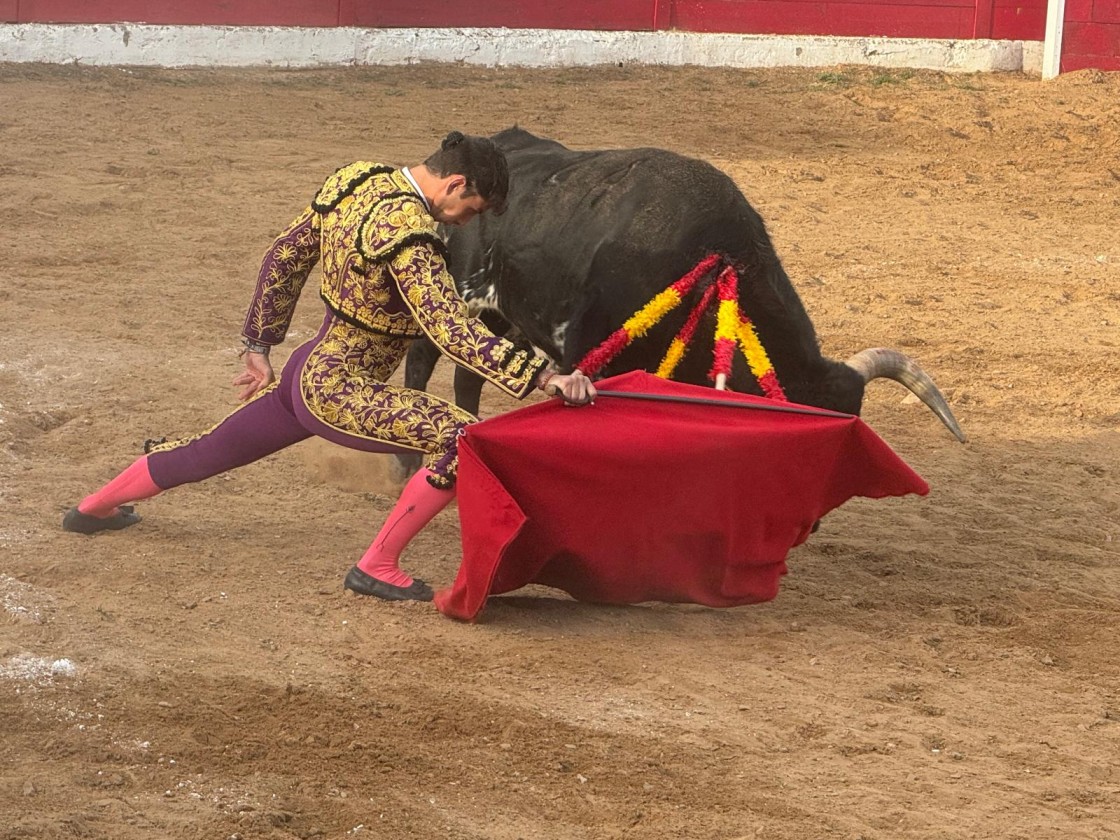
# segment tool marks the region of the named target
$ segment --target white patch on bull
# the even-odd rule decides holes
[[[552,334],[552,338],[555,346],[562,349],[563,348],[566,335],[566,332],[570,322],[566,321],[554,327]]]
[[[482,284],[485,276],[485,270],[482,269],[475,272],[470,275],[466,284],[460,284],[459,292],[464,301],[468,304],[471,314],[477,316],[480,310],[485,307],[484,301],[480,300],[480,293],[479,288]]]
[[[496,288],[493,283],[485,287],[473,290],[466,299],[474,307],[481,309],[492,309],[500,311],[500,308],[498,304]]]

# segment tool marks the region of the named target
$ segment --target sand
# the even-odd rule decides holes
[[[316,71],[160,71],[2,65],[0,78],[0,598],[0,838],[688,838],[1028,840],[1120,837],[1120,695],[1115,636],[1120,616],[1120,235],[1120,76],[1082,71],[1048,83],[1026,76],[836,69],[828,72],[625,68],[569,71],[491,71],[450,66]],[[417,163],[451,127],[487,134],[515,123],[578,148],[656,145],[709,160],[733,176],[762,215],[831,356],[885,344],[912,354],[941,385],[970,440],[962,446],[897,384],[874,383],[862,416],[933,487],[929,497],[849,502],[789,558],[790,572],[775,602],[729,610],[653,604],[623,608],[581,604],[544,587],[493,600],[478,624],[457,624],[425,604],[386,604],[344,594],[340,580],[374,534],[397,492],[385,459],[309,442],[231,474],[142,503],[143,523],[129,531],[86,538],[60,531],[61,513],[136,457],[144,439],[201,432],[234,408],[239,328],[262,252],[334,168],[358,158]],[[405,566],[438,586],[451,583],[459,562],[457,515],[450,508],[411,547]],[[322,305],[309,293],[278,361],[317,327]],[[484,414],[515,407],[491,391]],[[441,365],[432,388],[449,393],[450,369]]]

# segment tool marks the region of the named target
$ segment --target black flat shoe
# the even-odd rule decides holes
[[[430,601],[434,598],[432,589],[420,579],[414,579],[412,584],[407,587],[394,586],[370,576],[355,565],[347,573],[344,583],[344,588],[361,595],[371,596],[392,601],[414,600],[421,601]]]
[[[132,506],[120,505],[117,513],[109,517],[101,518],[81,513],[77,507],[71,508],[63,517],[62,526],[63,530],[71,532],[89,535],[106,530],[120,530],[140,522],[142,517],[134,511]]]

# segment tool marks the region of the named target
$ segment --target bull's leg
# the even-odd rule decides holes
[[[411,344],[405,362],[404,381],[405,387],[425,391],[440,355],[436,346],[426,339],[418,339]],[[419,470],[423,459],[420,453],[409,452],[394,455],[390,470],[393,480],[400,482],[404,482]]]
[[[405,362],[404,383],[407,388],[418,390],[425,390],[433,372],[440,355],[438,348],[431,342],[426,339],[417,339],[411,345],[408,351]]]
[[[483,310],[479,315],[480,320],[496,335],[501,336],[506,336],[512,328],[512,325],[499,313],[495,310]]]
[[[469,369],[457,366],[454,373],[454,393],[456,405],[477,416],[479,415],[480,401],[484,379]]]
[[[580,290],[577,304],[571,308],[562,340],[560,366],[561,372],[571,372],[588,352],[600,345],[617,327],[617,323],[612,323],[610,314],[599,302],[599,292],[594,286],[586,286]],[[605,371],[598,371],[597,377],[611,375]],[[632,368],[621,368],[627,370]]]

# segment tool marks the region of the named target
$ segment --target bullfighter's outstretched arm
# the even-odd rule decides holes
[[[481,320],[470,316],[466,304],[458,294],[442,255],[427,242],[422,241],[402,249],[391,260],[389,267],[404,300],[425,333],[442,352],[458,364],[469,368],[511,395],[522,398],[535,388],[538,376],[548,363],[488,330]]]

